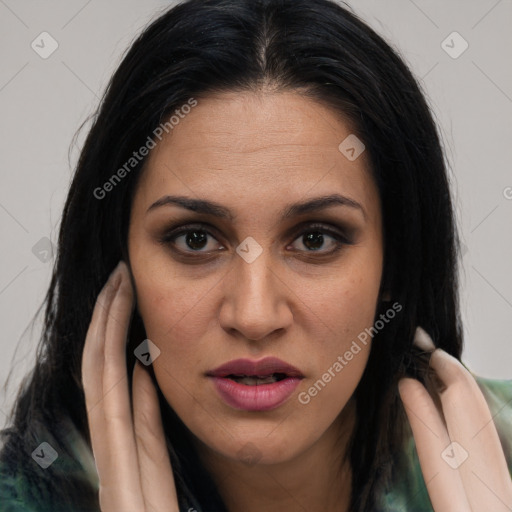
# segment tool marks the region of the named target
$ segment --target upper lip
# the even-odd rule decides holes
[[[295,367],[275,357],[267,357],[257,361],[246,359],[237,359],[228,362],[211,371],[207,372],[207,376],[220,377],[225,377],[229,375],[262,376],[268,376],[277,373],[283,373],[290,377],[303,377],[302,373]]]

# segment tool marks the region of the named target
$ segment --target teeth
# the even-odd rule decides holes
[[[268,376],[241,376],[235,375],[231,378],[238,383],[251,386],[258,385],[268,384],[276,382],[278,380],[275,374]]]

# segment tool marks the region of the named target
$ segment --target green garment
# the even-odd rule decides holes
[[[432,509],[418,459],[414,439],[409,433],[403,454],[405,465],[398,478],[387,487],[378,492],[376,512],[431,512]],[[0,512],[60,512],[47,504],[51,502],[45,489],[45,480],[48,470],[40,467],[29,452],[26,459],[33,465],[29,476],[20,470],[14,470],[5,464],[0,466]],[[38,439],[35,443],[34,449],[42,442],[47,442],[56,450],[58,457],[51,465],[53,478],[62,478],[71,477],[94,489],[98,490],[98,480],[94,460],[88,446],[70,422],[63,425],[66,441],[69,447],[67,451],[58,445],[51,435]],[[510,474],[512,479],[512,380],[493,380],[474,376],[487,401],[504,450]],[[49,456],[47,447],[43,446],[35,455],[41,461]],[[83,504],[75,510],[94,512],[92,508],[86,509]],[[198,512],[220,512],[207,509]],[[68,508],[65,512],[76,512]],[[190,509],[181,507],[184,512]]]
[[[433,511],[423,477],[414,439],[411,434],[406,444],[405,455],[406,466],[403,470],[401,477],[396,479],[390,487],[383,492],[380,498],[381,507],[378,512],[429,512]],[[472,374],[476,380],[487,402],[502,445],[511,478],[512,478],[512,380],[498,380],[482,378]]]

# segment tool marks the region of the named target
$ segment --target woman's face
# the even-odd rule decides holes
[[[367,155],[352,137],[339,147],[352,131],[337,113],[312,100],[291,92],[259,94],[249,92],[220,94],[203,99],[151,150],[134,198],[129,231],[129,258],[135,284],[138,309],[148,337],[162,352],[153,362],[157,382],[168,402],[190,430],[213,454],[267,464],[293,459],[331,432],[362,376],[370,352],[371,338],[360,335],[373,325],[382,275],[383,249],[380,203],[377,189],[369,171]],[[252,367],[240,363],[215,373],[224,364],[241,358],[256,363],[270,356],[296,368],[295,372],[279,363]]]

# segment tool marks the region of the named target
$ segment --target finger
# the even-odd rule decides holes
[[[125,352],[126,343],[133,303],[133,292],[127,267],[122,262],[119,271],[122,277],[119,287],[110,308],[106,326],[104,353],[103,389],[104,397],[105,435],[103,439],[109,444],[103,448],[109,454],[108,471],[104,480],[104,494],[107,510],[140,511],[144,510],[144,505],[141,487],[129,392]]]
[[[122,262],[111,276],[105,288],[105,295],[99,295],[84,348],[84,378],[88,385],[92,402],[88,408],[88,416],[94,455],[100,481],[100,501],[102,512],[108,512],[122,510],[138,512],[144,509],[138,471],[138,463],[131,415],[124,349],[133,300],[133,294],[126,265]],[[111,284],[117,281],[117,289]]]
[[[164,433],[156,390],[149,375],[137,361],[133,374],[133,388],[134,422],[137,448],[141,479],[142,490],[147,512],[179,512],[176,489]]]
[[[450,438],[460,445],[459,451],[465,460],[461,462],[459,469],[470,503],[474,510],[512,511],[512,483],[501,443],[487,403],[476,381],[471,374],[458,360],[441,349],[437,349],[432,354],[430,364],[446,387],[440,392],[440,396]]]
[[[98,404],[102,397],[103,349],[106,324],[110,305],[120,283],[121,277],[118,270],[118,265],[111,274],[98,296],[95,305],[86,336],[82,357],[82,383],[84,388],[87,410],[91,409]]]
[[[102,404],[103,396],[104,343],[106,327],[110,306],[114,298],[122,278],[120,274],[118,265],[112,272],[97,298],[86,336],[82,357],[82,381],[84,392],[92,446],[94,451],[100,440],[97,434],[102,434],[105,430],[105,422],[102,407],[97,407]],[[98,470],[98,461],[95,462]]]
[[[412,431],[423,476],[433,508],[437,512],[472,512],[458,471],[451,468],[444,462],[440,455],[451,442],[441,417],[431,397],[423,385],[417,380],[410,378],[402,378],[399,383],[399,390]]]

